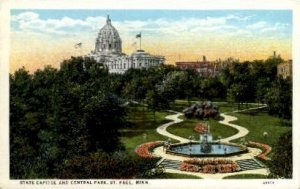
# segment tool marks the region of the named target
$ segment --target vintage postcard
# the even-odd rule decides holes
[[[170,1],[152,2],[147,0],[111,1],[84,1],[76,3],[69,1],[5,1],[0,3],[1,17],[1,58],[0,71],[1,102],[0,189],[21,188],[197,188],[204,186],[210,188],[299,188],[299,101],[296,97],[299,91],[299,62],[300,16],[299,1],[236,1],[232,3],[224,1]]]

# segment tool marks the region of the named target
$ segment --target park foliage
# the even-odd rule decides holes
[[[124,74],[109,74],[108,69],[102,64],[88,58],[73,57],[62,62],[59,69],[47,66],[42,70],[38,70],[30,74],[24,67],[10,74],[10,176],[15,179],[54,178],[134,178],[144,174],[145,170],[154,166],[155,162],[132,158],[126,152],[120,138],[120,129],[130,127],[130,123],[126,118],[128,111],[127,102],[135,101],[145,104],[147,108],[154,113],[159,110],[164,110],[170,107],[176,99],[185,99],[189,101],[193,98],[205,100],[226,100],[239,105],[254,102],[267,103],[269,114],[291,120],[292,100],[292,86],[291,79],[283,79],[276,76],[276,65],[283,60],[275,57],[264,61],[257,61],[240,63],[228,60],[224,61],[227,65],[221,72],[219,77],[207,78],[199,76],[194,70],[182,70],[171,65],[163,65],[146,69],[130,69]],[[121,172],[127,167],[131,167],[133,171]],[[116,174],[111,174],[112,169]]]

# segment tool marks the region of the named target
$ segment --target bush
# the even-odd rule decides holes
[[[155,168],[155,175],[163,173],[163,169],[159,167],[156,168],[156,163],[158,160],[157,158],[151,159],[132,158],[126,153],[122,151],[111,153],[100,152],[92,153],[87,156],[73,156],[72,158],[66,159],[62,165],[58,168],[56,170],[59,179],[123,179],[146,178],[153,176],[154,175],[149,174],[149,170]]]
[[[274,148],[274,154],[272,158],[272,163],[270,163],[270,170],[272,174],[270,174],[274,177],[292,178],[293,172],[293,160],[292,162],[293,157],[292,138],[292,130],[288,132],[283,134],[279,139],[277,144]]]

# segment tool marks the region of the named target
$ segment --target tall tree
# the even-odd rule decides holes
[[[290,79],[286,79],[278,78],[273,83],[271,88],[269,88],[266,97],[266,102],[268,106],[268,108],[269,114],[278,116],[279,117],[287,119],[291,119],[292,117],[292,84]]]
[[[292,135],[292,130],[288,132],[283,134],[279,139],[277,145],[273,148],[274,152],[274,154],[272,158],[272,163],[270,163],[270,170],[273,176],[275,177],[280,176],[278,177],[288,178],[292,178],[293,174],[293,154]]]

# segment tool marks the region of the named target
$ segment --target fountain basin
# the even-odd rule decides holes
[[[210,152],[203,152],[201,149],[200,143],[194,142],[189,142],[191,143],[186,143],[174,144],[170,145],[170,146],[166,151],[167,154],[171,154],[176,155],[190,157],[225,157],[230,156],[237,155],[248,152],[248,151],[247,147],[235,144],[223,143],[214,142],[210,143],[211,147],[211,148]]]

